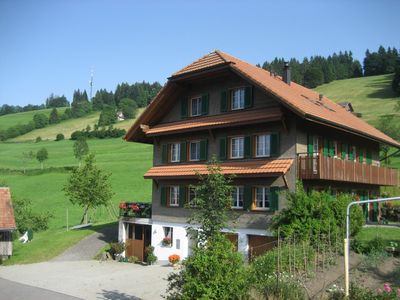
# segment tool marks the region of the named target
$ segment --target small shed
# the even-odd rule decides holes
[[[7,258],[12,255],[12,232],[16,229],[16,225],[15,221],[13,208],[12,206],[10,189],[8,188],[0,187],[0,260]]]

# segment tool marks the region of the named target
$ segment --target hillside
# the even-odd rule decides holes
[[[66,139],[68,139],[74,131],[85,129],[89,124],[92,129],[97,122],[99,118],[100,112],[95,112],[83,117],[75,119],[71,119],[63,121],[57,124],[50,125],[44,128],[34,130],[24,135],[22,135],[10,140],[10,141],[15,142],[30,141],[34,140],[39,136],[44,140],[54,140],[58,133],[63,133]],[[114,125],[114,127],[128,130],[131,125],[133,124],[133,120],[125,120]],[[139,116],[144,109],[142,108],[138,110],[137,116],[138,114]],[[9,117],[19,115],[17,114],[13,114]]]
[[[385,114],[392,114],[396,101],[400,101],[400,98],[395,95],[391,88],[391,85],[393,74],[384,75],[364,77],[333,81],[333,82],[319,86],[315,90],[325,95],[336,102],[351,102],[352,105],[355,111],[362,113],[362,118],[371,124],[376,125],[378,118]]]
[[[22,124],[27,124],[31,121],[33,120],[33,116],[38,113],[43,113],[49,116],[52,109],[42,109],[44,110],[39,110],[24,112],[0,116],[0,130],[4,130],[8,129],[8,128],[19,124],[24,125]],[[63,114],[66,108],[57,108],[58,112]]]

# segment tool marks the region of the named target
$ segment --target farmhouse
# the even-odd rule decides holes
[[[349,192],[358,195],[361,199],[379,196],[379,186],[393,186],[399,183],[397,170],[380,166],[379,147],[384,144],[400,148],[400,144],[324,96],[291,81],[289,67],[285,66],[283,78],[279,76],[220,51],[214,51],[173,74],[164,87],[129,130],[125,137],[126,141],[153,144],[153,167],[143,176],[152,181],[152,205],[147,214],[138,216],[142,211],[139,204],[122,203],[119,238],[128,244],[126,255],[134,255],[143,258],[145,246],[152,245],[159,260],[166,260],[170,254],[178,254],[183,258],[190,254],[191,243],[186,234],[186,220],[192,210],[190,206],[195,195],[190,186],[197,181],[196,173],[205,174],[207,161],[215,155],[220,161],[223,174],[235,174],[232,198],[232,209],[238,212],[239,217],[235,221],[235,229],[231,232],[227,230],[227,236],[246,258],[260,253],[272,247],[274,239],[267,228],[272,216],[286,205],[281,191],[295,191],[296,180],[301,180],[306,189],[329,189],[333,192]],[[364,210],[366,218],[372,221],[377,220],[378,208],[372,206]]]
[[[14,214],[11,201],[11,196],[9,188],[0,187],[0,260],[4,259],[12,255],[12,231],[16,230],[16,225],[14,217]]]

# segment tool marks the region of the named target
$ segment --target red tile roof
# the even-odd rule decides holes
[[[11,196],[9,188],[4,188],[0,187],[0,230],[7,230],[14,229],[17,227],[16,226],[13,209],[11,201]]]
[[[240,177],[258,177],[279,176],[285,174],[290,168],[293,162],[293,159],[277,159],[273,160],[269,159],[270,160],[254,160],[244,161],[222,162],[220,165],[223,174],[230,175],[234,174]],[[204,175],[208,173],[207,168],[207,164],[195,164],[190,164],[165,165],[152,167],[144,176],[144,178],[162,179],[173,178],[197,178],[198,174]]]
[[[282,114],[279,108],[267,108],[263,109],[251,110],[240,112],[236,111],[226,114],[193,118],[182,121],[160,124],[154,126],[144,130],[147,136],[167,134],[178,132],[185,132],[194,131],[202,129],[209,129],[221,127],[235,126],[237,125],[244,124],[259,123],[265,121],[281,120]]]
[[[370,138],[374,140],[400,148],[400,143],[391,138],[375,128],[326,97],[319,101],[319,94],[312,90],[304,87],[293,82],[289,85],[284,82],[280,76],[271,76],[270,72],[245,62],[237,58],[218,50],[206,55],[172,75],[171,80],[187,74],[205,70],[210,70],[223,64],[228,65],[231,70],[244,77],[257,86],[266,92],[274,95],[280,102],[303,118],[312,121],[328,125],[366,137]],[[153,116],[159,112],[157,107],[169,99],[168,94],[173,92],[178,87],[170,80],[132,126],[125,137],[126,140],[139,140],[143,139],[144,134],[139,125],[144,124],[157,123]]]

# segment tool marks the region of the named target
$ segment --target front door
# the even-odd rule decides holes
[[[145,248],[151,244],[151,225],[133,224],[129,223],[127,228],[128,234],[128,238],[126,241],[126,256],[136,256],[140,262],[145,260]]]

